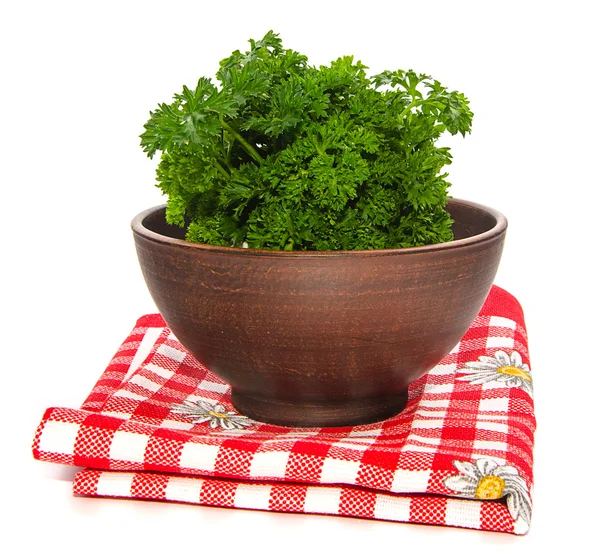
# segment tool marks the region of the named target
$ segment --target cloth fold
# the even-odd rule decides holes
[[[76,495],[164,500],[244,509],[340,515],[396,521],[453,526],[523,534],[530,528],[535,423],[532,382],[523,312],[515,297],[494,285],[481,312],[458,345],[436,367],[410,387],[407,407],[401,414],[380,422],[361,426],[328,428],[292,428],[259,423],[237,413],[231,404],[230,387],[195,360],[175,338],[159,314],[142,316],[121,346],[80,409],[48,408],[36,432],[32,449],[35,459],[86,468],[76,474],[73,488]]]

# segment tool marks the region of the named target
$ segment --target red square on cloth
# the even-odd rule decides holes
[[[407,408],[400,414],[379,423],[341,428],[289,428],[259,423],[237,413],[231,403],[229,386],[190,356],[157,314],[140,318],[80,409],[48,408],[34,436],[33,453],[38,460],[88,467],[75,476],[74,493],[78,495],[164,500],[235,508],[325,514],[462,527],[522,534],[528,531],[531,519],[532,457],[535,426],[532,381],[523,313],[515,297],[495,286],[467,334],[443,361],[410,387]]]

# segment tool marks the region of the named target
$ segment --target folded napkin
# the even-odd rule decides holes
[[[408,405],[402,413],[384,421],[362,426],[326,428],[290,428],[259,423],[238,414],[231,403],[229,386],[190,356],[157,314],[141,317],[80,409],[48,408],[35,435],[32,454],[39,460],[83,467],[74,480],[75,495],[163,500],[225,507],[290,512],[328,514],[406,522],[444,525],[522,534],[528,531],[531,518],[532,456],[535,422],[527,342],[522,309],[514,297],[494,286],[481,312],[456,348],[436,367],[410,387]]]

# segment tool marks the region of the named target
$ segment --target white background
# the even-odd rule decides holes
[[[25,549],[51,555],[161,554],[226,555],[332,554],[365,555],[372,553],[524,555],[544,548],[591,555],[598,549],[582,549],[598,536],[598,312],[597,275],[599,215],[599,48],[597,2],[438,2],[434,1],[302,2],[132,2],[5,2],[0,11],[0,140],[2,203],[2,434],[2,507],[9,513],[2,520],[0,543],[19,556]],[[536,438],[533,526],[527,537],[464,530],[317,516],[298,516],[159,503],[75,498],[71,496],[72,469],[34,461],[29,450],[34,431],[46,406],[78,406],[140,314],[155,311],[139,270],[129,225],[134,214],[163,201],[154,184],[154,164],[140,151],[138,137],[150,110],[202,76],[213,76],[221,59],[272,29],[281,33],[285,45],[307,54],[312,64],[327,63],[341,55],[352,54],[376,71],[401,68],[427,73],[469,96],[475,116],[472,136],[451,141],[455,161],[449,169],[453,195],[496,207],[509,218],[509,231],[497,283],[517,296],[524,307],[529,333],[539,426]]]

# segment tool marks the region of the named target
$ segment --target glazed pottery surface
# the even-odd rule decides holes
[[[198,361],[232,386],[232,401],[238,411],[258,421],[295,426],[333,426],[362,424],[380,420],[398,413],[406,406],[408,386],[436,365],[460,340],[483,305],[497,271],[507,226],[506,218],[498,212],[475,203],[454,199],[447,206],[454,220],[455,241],[425,247],[363,251],[313,252],[291,252],[208,246],[184,241],[184,230],[166,224],[164,205],[143,212],[133,220],[132,227],[142,272],[157,307],[176,337]]]

